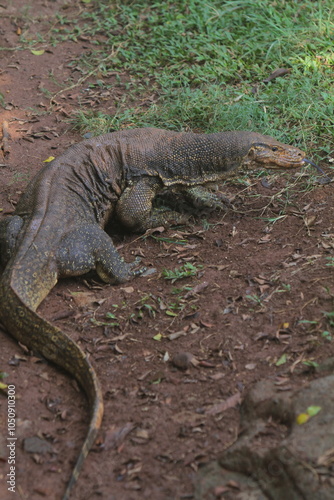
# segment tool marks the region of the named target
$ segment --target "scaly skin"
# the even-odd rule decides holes
[[[273,168],[290,168],[303,166],[306,155],[297,148],[281,144],[271,137],[251,132],[227,132],[212,134],[179,133],[147,128],[112,133],[84,141],[71,147],[55,160],[45,166],[29,184],[13,215],[0,221],[0,259],[5,269],[0,282],[0,321],[11,335],[30,348],[64,369],[76,379],[86,393],[91,411],[91,418],[87,435],[63,498],[67,500],[89,450],[95,440],[103,415],[103,400],[97,376],[87,357],[80,347],[63,332],[39,316],[36,309],[57,282],[59,277],[80,275],[95,269],[104,282],[121,283],[138,274],[119,256],[110,238],[103,230],[110,217],[115,217],[128,228],[139,232],[158,225],[166,225],[171,220],[179,220],[180,215],[174,212],[163,212],[152,209],[152,200],[162,187],[176,187],[191,201],[213,207],[222,208],[223,204],[219,198],[204,189],[205,184],[219,181],[242,164]]]

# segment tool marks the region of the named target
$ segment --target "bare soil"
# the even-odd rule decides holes
[[[105,403],[105,414],[99,438],[87,459],[72,498],[80,500],[96,498],[134,500],[153,498],[157,500],[192,499],[194,494],[194,479],[199,468],[218,456],[235,441],[239,431],[239,405],[250,386],[264,378],[271,378],[284,390],[295,390],[317,377],[304,361],[321,363],[333,352],[333,341],[327,338],[334,331],[324,313],[333,312],[333,267],[329,266],[334,246],[334,184],[316,184],[306,190],[308,175],[289,174],[270,176],[270,183],[253,178],[247,187],[230,180],[223,188],[234,204],[226,213],[196,213],[187,225],[140,237],[117,232],[113,238],[121,253],[129,261],[139,254],[147,269],[156,268],[154,274],[137,278],[125,285],[107,287],[94,276],[63,280],[52,291],[39,309],[40,314],[56,324],[79,343],[90,355],[102,385]],[[101,109],[112,114],[125,88],[117,83],[107,92],[88,88],[89,79],[75,86],[82,75],[70,63],[93,46],[86,40],[62,43],[37,56],[26,50],[1,50],[0,91],[4,96],[6,107],[1,109],[1,127],[7,120],[9,136],[0,155],[0,208],[4,216],[12,212],[27,183],[50,156],[55,156],[82,137],[71,129],[67,121],[73,112],[83,107]],[[0,498],[5,499],[60,499],[85,436],[89,415],[86,399],[72,379],[52,365],[32,354],[1,330],[0,371],[8,373],[5,382],[16,386],[16,495],[7,490],[7,399],[5,393],[0,393]],[[23,15],[23,2],[15,0],[1,7],[1,46],[10,49],[20,46],[20,34],[26,29],[47,32],[54,14],[62,3],[74,16],[78,6],[58,2],[34,1],[28,16]],[[189,261],[199,269],[197,275],[171,283],[161,276],[161,270],[179,267]],[[289,188],[289,205],[283,217],[271,225],[265,218],[276,218],[280,213],[280,191]],[[27,438],[39,436],[50,446],[45,450],[29,448]],[[53,95],[61,89],[57,82],[71,88],[55,96],[52,103],[44,88]],[[174,289],[188,286],[195,290],[175,293]],[[109,84],[114,82],[112,75],[104,81]]]

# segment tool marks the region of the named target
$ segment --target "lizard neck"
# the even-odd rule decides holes
[[[230,172],[247,162],[247,157],[253,143],[262,140],[263,136],[255,133],[235,131],[209,134],[199,134],[187,133],[174,135],[167,137],[168,145],[166,143],[166,139],[162,138],[157,144],[148,167],[155,165],[155,169],[166,186],[178,184],[193,185],[203,181],[212,182],[221,180]]]

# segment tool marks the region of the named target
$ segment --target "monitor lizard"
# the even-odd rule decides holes
[[[88,357],[78,344],[58,328],[41,317],[35,310],[61,277],[81,275],[95,268],[102,281],[115,284],[124,282],[142,271],[136,269],[137,263],[126,263],[116,250],[111,239],[103,229],[110,218],[118,219],[128,229],[138,232],[161,225],[167,225],[170,220],[178,221],[181,214],[151,208],[153,199],[162,188],[176,188],[191,201],[215,208],[224,208],[223,200],[205,189],[205,184],[220,181],[241,165],[286,169],[302,166],[309,161],[298,148],[280,143],[271,137],[252,132],[236,131],[206,134],[167,131],[153,128],[144,128],[114,132],[88,139],[70,147],[60,156],[44,166],[31,181],[19,201],[13,214],[0,220],[0,259],[4,270],[0,282],[0,320],[4,328],[19,341],[65,370],[77,380],[88,398],[91,414],[88,432],[62,500],[68,499],[83,463],[96,437],[103,415],[103,399],[99,381]]]

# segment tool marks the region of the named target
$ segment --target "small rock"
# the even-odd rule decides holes
[[[51,453],[54,451],[52,445],[46,441],[42,439],[37,436],[35,436],[24,439],[23,443],[24,451],[28,452],[29,453],[37,453],[42,454],[47,453]]]
[[[177,368],[181,370],[186,370],[192,365],[196,364],[196,359],[191,353],[187,352],[180,352],[178,353],[177,353],[173,356],[171,361],[173,365]]]

